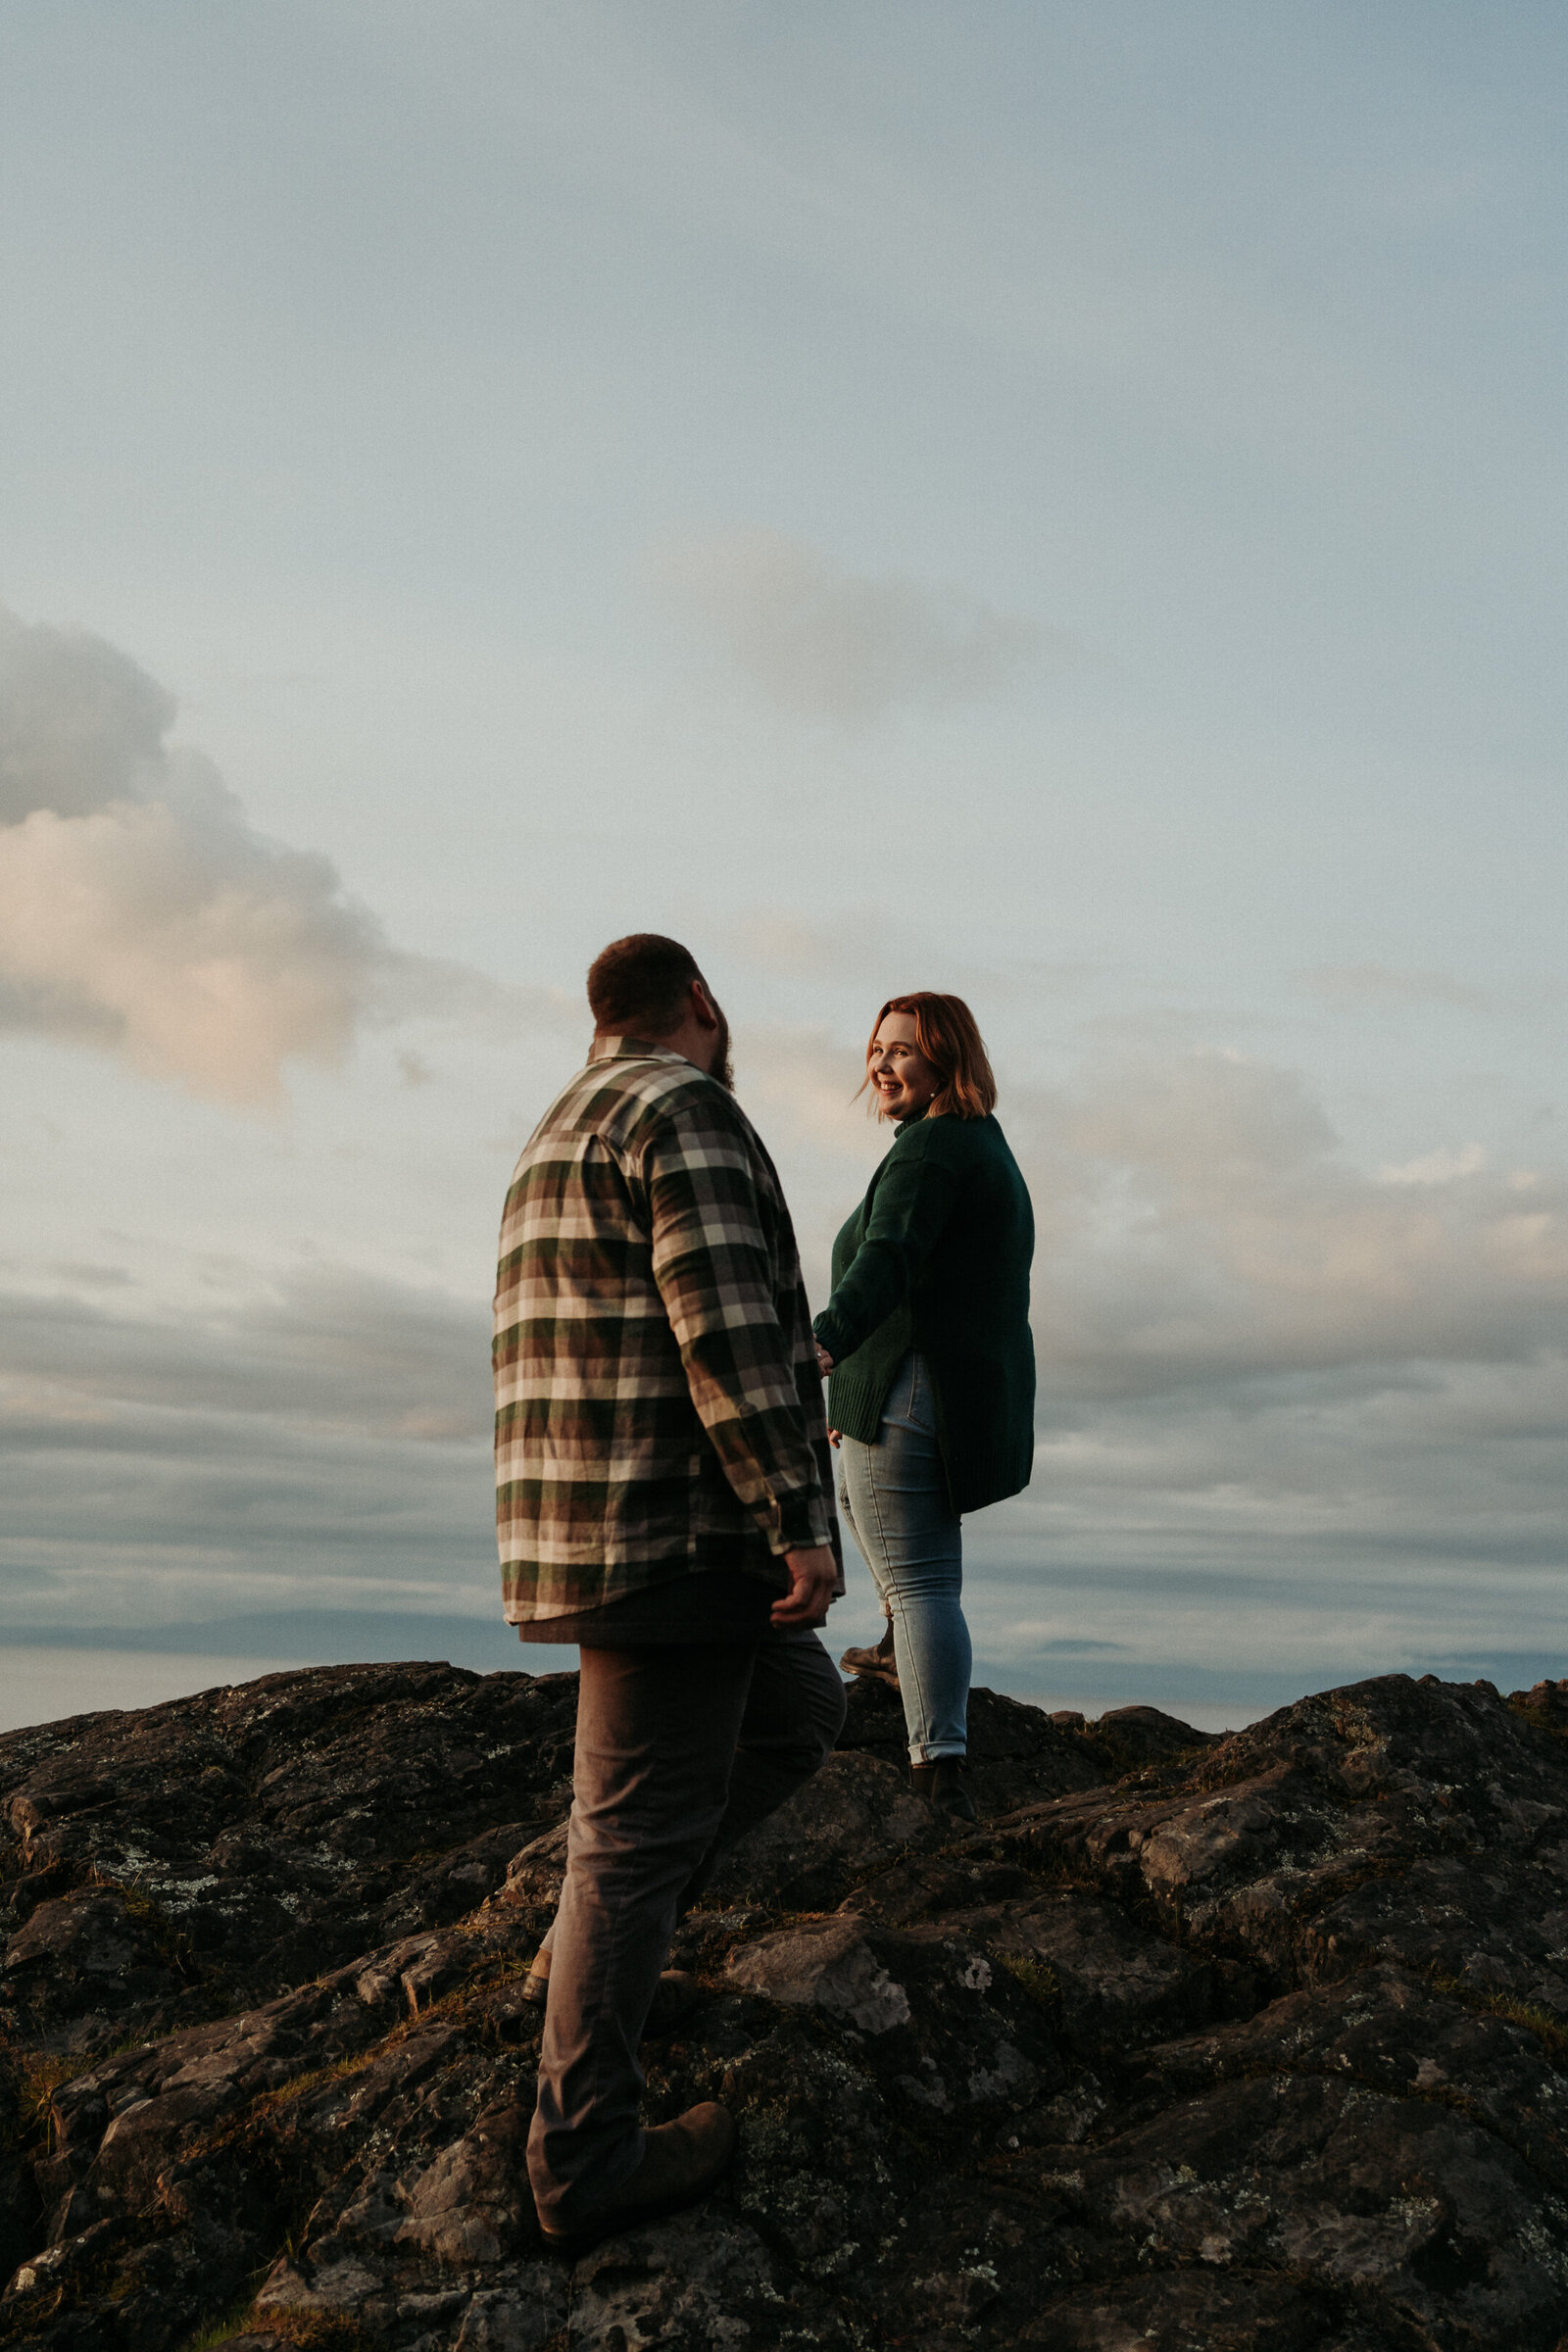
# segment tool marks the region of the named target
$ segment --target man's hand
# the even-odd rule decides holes
[[[834,1368],[834,1359],[818,1341],[815,1345],[815,1352],[820,1377],[826,1378]]]
[[[792,1579],[791,1592],[773,1604],[770,1614],[772,1626],[784,1630],[823,1625],[837,1583],[837,1564],[831,1548],[824,1546],[788,1552],[784,1557]]]

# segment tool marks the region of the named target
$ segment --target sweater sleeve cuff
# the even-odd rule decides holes
[[[856,1344],[842,1322],[841,1318],[830,1308],[823,1310],[813,1321],[813,1334],[837,1367],[854,1351]]]

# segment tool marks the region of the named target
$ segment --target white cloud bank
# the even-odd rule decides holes
[[[851,725],[875,719],[900,707],[945,708],[981,701],[1010,682],[1025,665],[1053,650],[1058,661],[1070,650],[1067,638],[996,609],[959,589],[894,575],[872,576],[850,572],[810,546],[783,534],[758,528],[695,540],[663,552],[655,567],[656,582],[686,617],[715,641],[749,685],[781,709]]]
[[[1558,1165],[1495,1166],[1437,1136],[1419,1164],[1357,1168],[1307,1087],[1293,1071],[1231,1053],[1151,1049],[1094,1056],[1068,1085],[1004,1089],[1000,1112],[1030,1180],[1041,1234],[1035,1274],[1042,1432],[1032,1489],[966,1529],[966,1588],[986,1679],[1069,1696],[1261,1704],[1360,1673],[1471,1659],[1464,1671],[1522,1682],[1564,1653],[1563,1574],[1568,1508],[1568,1177]],[[0,1539],[0,1624],[154,1624],[314,1607],[490,1612],[494,1599],[484,1299],[319,1262],[161,1309],[98,1259],[0,1283],[0,1459],[13,1507]],[[885,1140],[849,1105],[859,1055],[825,1033],[741,1028],[736,1037],[742,1095],[780,1164],[821,1298],[826,1247]],[[857,1574],[836,1639],[857,1640],[875,1622],[866,1580]]]
[[[1121,1395],[1305,1372],[1365,1376],[1365,1367],[1439,1362],[1518,1363],[1568,1345],[1568,1173],[1558,1166],[1492,1168],[1477,1149],[1443,1147],[1403,1166],[1369,1173],[1350,1162],[1324,1113],[1297,1073],[1228,1052],[1199,1051],[1103,1062],[1075,1086],[1016,1102],[1014,1116],[1042,1225],[1041,1337],[1046,1357],[1078,1391]]]
[[[396,952],[372,913],[349,900],[331,860],[270,842],[252,829],[238,801],[203,756],[169,746],[173,700],[123,654],[96,636],[24,623],[0,607],[0,1025],[121,1053],[140,1071],[233,1104],[262,1107],[278,1102],[290,1061],[339,1062],[363,1022],[424,1012],[526,1011],[551,1017],[555,1007],[451,967]]]

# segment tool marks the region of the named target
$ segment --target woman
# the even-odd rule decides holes
[[[1032,1473],[1034,1363],[1028,1316],[1033,1219],[1027,1188],[994,1114],[996,1083],[970,1008],[959,998],[923,992],[890,999],[878,1016],[866,1054],[866,1079],[879,1119],[897,1121],[895,1142],[833,1248],[831,1299],[813,1324],[828,1388],[828,1417],[841,1447],[840,1506],[877,1585],[890,1627],[916,1791],[952,1818],[973,1822],[975,1812],[958,1777],[966,1752],[966,1706],[972,1651],[961,1608],[961,1515],[1022,1490]]]

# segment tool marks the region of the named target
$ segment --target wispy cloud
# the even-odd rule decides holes
[[[1102,968],[1089,963],[1002,956],[988,959],[969,940],[959,944],[952,934],[935,935],[931,924],[893,916],[880,905],[869,903],[839,912],[831,922],[762,904],[713,924],[730,957],[758,971],[804,981],[827,981],[860,991],[867,1025],[885,996],[922,986],[956,992],[983,989],[988,999],[1063,995],[1083,988]]]
[[[69,1417],[94,1416],[106,1405],[274,1415],[344,1433],[437,1441],[484,1441],[490,1425],[487,1319],[483,1305],[340,1266],[315,1264],[268,1281],[256,1276],[201,1312],[110,1310],[73,1296],[114,1269],[63,1268],[70,1289],[9,1293],[0,1340],[0,1377],[36,1400],[53,1395]]]
[[[1463,1178],[1481,1174],[1488,1165],[1488,1154],[1483,1145],[1473,1143],[1460,1147],[1447,1147],[1420,1155],[1406,1162],[1386,1164],[1379,1172],[1383,1183],[1398,1186],[1446,1186]],[[1519,1177],[1522,1173],[1527,1180],[1525,1189],[1533,1189],[1535,1179],[1532,1171],[1515,1172],[1514,1189],[1520,1190]]]
[[[1348,1005],[1423,1006],[1444,1005],[1462,1010],[1488,1012],[1497,1009],[1494,996],[1442,971],[1399,969],[1372,961],[1352,965],[1316,967],[1306,978],[1313,992],[1333,1004]]]
[[[372,913],[349,898],[330,859],[277,844],[258,834],[209,760],[169,744],[174,702],[127,657],[98,637],[24,623],[0,607],[0,1024],[119,1053],[144,1073],[237,1105],[277,1103],[290,1061],[340,1062],[362,1023],[421,1015],[552,1019],[558,1008],[543,992],[505,991],[472,971],[397,952]]]
[[[750,687],[778,708],[847,725],[864,724],[901,708],[939,709],[977,702],[997,693],[1029,665],[1049,661],[1059,666],[1082,657],[1069,637],[994,607],[958,588],[902,576],[852,572],[803,541],[760,527],[695,540],[662,550],[652,564],[652,577],[665,601],[719,649]]]
[[[22,1623],[145,1623],[251,1609],[298,1609],[375,1600],[382,1606],[483,1608],[494,1595],[489,1465],[488,1319],[482,1302],[321,1264],[276,1282],[258,1279],[205,1310],[109,1311],[61,1292],[12,1290],[0,1315],[0,1440],[9,1508],[0,1543],[0,1618]]]

